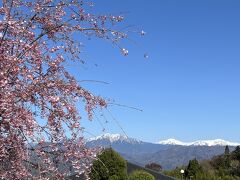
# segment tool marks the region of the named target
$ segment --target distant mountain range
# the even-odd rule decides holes
[[[100,136],[90,139],[86,142],[87,146],[92,147],[100,146],[107,147],[111,147],[123,156],[127,160],[136,164],[143,166],[148,163],[153,162],[158,163],[162,165],[163,169],[172,169],[177,166],[186,165],[189,160],[196,158],[199,160],[209,159],[216,155],[224,153],[225,146],[229,144],[230,150],[233,150],[236,146],[240,144],[235,142],[229,142],[221,139],[211,140],[204,140],[192,142],[182,142],[174,139],[170,139],[161,141],[154,143],[144,142],[136,139],[121,135],[117,134],[105,134]]]
[[[232,146],[236,146],[240,145],[240,143],[235,142],[231,142],[220,139],[210,140],[202,140],[191,142],[182,142],[178,140],[174,139],[166,139],[168,140],[159,141],[158,144],[173,145],[191,146],[225,146],[227,145]]]

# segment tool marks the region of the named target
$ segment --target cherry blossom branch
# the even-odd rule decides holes
[[[1,39],[0,46],[1,47],[3,40],[6,34],[9,27],[9,24],[7,24],[6,28],[4,30],[3,35]],[[9,10],[9,15],[8,15],[10,18],[11,11],[13,4],[13,0],[11,0],[11,4]],[[4,2],[4,4],[5,4],[5,3]]]

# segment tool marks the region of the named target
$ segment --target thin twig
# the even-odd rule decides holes
[[[104,81],[94,80],[81,80],[77,82],[80,82],[78,83],[85,82],[91,82],[98,83],[107,84],[111,84],[109,83]]]
[[[123,128],[118,121],[108,109],[107,107],[106,109],[108,113],[109,113],[111,117],[114,121],[119,127],[122,131],[127,138],[128,136],[124,130]]]
[[[114,105],[123,107],[135,110],[142,112],[143,112],[143,110],[135,107],[125,105],[116,103],[110,103],[112,102],[106,104],[110,105]]]

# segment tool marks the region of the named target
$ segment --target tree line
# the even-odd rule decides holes
[[[190,160],[187,166],[177,167],[173,170],[168,171],[164,171],[164,174],[180,179],[190,180],[203,180],[201,179],[208,180],[239,180],[240,178],[240,146],[237,146],[234,151],[230,152],[229,147],[227,146],[225,147],[225,151],[222,155],[215,156],[210,160],[205,160],[200,162],[199,163],[197,159]]]

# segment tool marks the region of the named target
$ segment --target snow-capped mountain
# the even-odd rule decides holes
[[[106,140],[112,143],[117,142],[125,142],[133,144],[137,144],[136,143],[138,144],[142,142],[142,141],[132,138],[127,137],[126,135],[114,134],[107,133],[93,138],[91,138],[87,141],[89,142],[93,141]]]
[[[107,133],[93,138],[90,138],[86,143],[87,146],[90,147],[111,147],[121,154],[132,154],[130,155],[138,154],[147,153],[145,154],[152,153],[153,153],[165,148],[166,149],[164,145],[157,144],[145,142],[132,138],[130,138],[126,136],[118,134],[111,134]]]
[[[180,141],[172,138],[169,139],[165,140],[164,140],[157,142],[157,144],[168,145],[186,145],[186,143]]]
[[[214,140],[208,140],[196,141],[192,143],[192,145],[197,146],[225,146],[227,145],[232,146],[236,146],[240,145],[240,143],[227,141],[225,140],[220,139],[216,139]]]
[[[190,146],[225,146],[227,145],[232,146],[236,146],[240,145],[240,143],[236,142],[232,142],[221,139],[209,140],[201,140],[190,142],[183,142],[172,138],[169,139],[160,141],[154,144],[167,145],[171,145]],[[87,142],[100,141],[107,141],[110,143],[123,143],[138,144],[145,143],[141,141],[134,138],[127,137],[126,135],[114,134],[107,133],[93,138],[88,139]]]
[[[240,143],[235,142],[231,142],[224,140],[220,139],[210,140],[200,140],[192,142],[184,142],[174,139],[168,139],[166,140],[160,141],[156,144],[169,145],[173,145],[190,146],[225,146],[227,145],[232,146],[236,146],[240,145]]]

